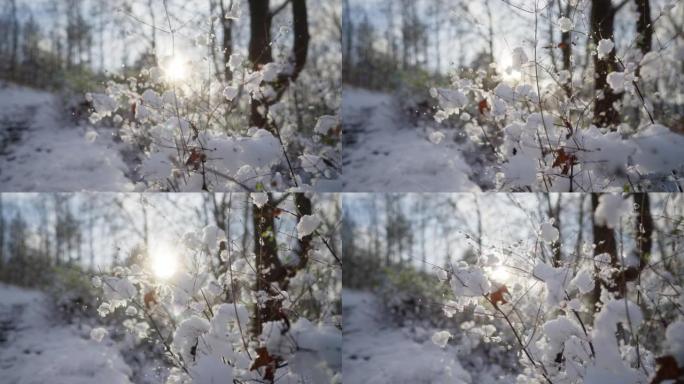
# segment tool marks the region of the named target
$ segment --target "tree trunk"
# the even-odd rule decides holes
[[[626,294],[626,286],[627,282],[638,280],[641,272],[648,263],[653,245],[653,241],[654,223],[650,208],[650,199],[648,193],[634,193],[633,198],[636,212],[635,225],[635,238],[636,244],[634,252],[639,261],[638,266],[632,266],[621,271],[619,278],[619,290],[622,295]]]
[[[10,11],[12,19],[12,35],[10,56],[9,63],[9,73],[12,79],[14,78],[17,66],[18,66],[18,57],[17,53],[18,51],[19,29],[19,23],[18,19],[17,10],[16,0],[10,0]]]
[[[278,257],[275,224],[275,205],[272,197],[269,193],[268,202],[260,208],[256,205],[252,205],[254,236],[254,247],[256,276],[255,293],[266,295],[255,307],[252,333],[255,338],[262,333],[263,323],[279,319],[280,300],[277,292],[272,285],[282,279],[286,275]]]
[[[645,54],[651,51],[652,45],[653,27],[651,19],[650,0],[635,0],[637,8],[638,17],[636,27],[637,36],[636,43],[637,47]]]
[[[261,69],[264,65],[273,61],[271,44],[271,15],[269,7],[269,0],[249,0],[250,18],[250,37],[248,53],[250,62],[253,70],[257,71]],[[251,104],[250,125],[256,127],[265,128],[267,124],[266,111],[259,111],[266,106],[266,102],[258,98],[253,98]]]
[[[617,265],[617,247],[614,230],[604,225],[599,225],[595,219],[595,213],[599,203],[600,194],[593,193],[595,194],[591,194],[592,210],[592,226],[594,250],[594,256],[605,253],[609,254],[611,265]],[[596,274],[594,289],[592,296],[592,302],[594,306],[594,310],[597,308],[596,305],[600,300],[601,287],[603,283],[599,277],[599,273],[600,266],[595,263],[595,276]]]
[[[604,97],[595,97],[594,108],[593,123],[600,127],[609,127],[614,130],[619,123],[619,114],[612,105],[621,98],[620,96],[614,93],[607,82],[607,75],[611,72],[618,70],[615,55],[614,48],[609,54],[601,59],[597,55],[593,55],[593,59],[595,75],[595,82],[594,89],[596,93],[602,93]],[[611,4],[611,0],[592,0],[591,9],[591,35],[595,47],[598,47],[600,39],[609,39],[613,40],[614,26],[614,21],[616,10]]]
[[[2,273],[4,265],[4,247],[5,221],[3,211],[3,206],[2,195],[0,195],[0,277],[2,277]]]
[[[220,0],[221,12],[221,22],[223,35],[222,38],[222,43],[224,67],[224,80],[227,82],[232,80],[232,72],[228,64],[233,51],[233,20],[226,18],[226,11],[223,0]],[[231,0],[228,5],[229,10],[233,8],[234,4],[234,0]]]
[[[292,57],[293,71],[289,74],[280,74],[276,82],[272,84],[276,92],[276,97],[272,100],[265,100],[253,97],[251,105],[250,125],[265,128],[278,137],[278,130],[274,127],[270,127],[267,123],[267,117],[268,107],[280,99],[291,82],[296,81],[306,62],[310,37],[308,30],[308,15],[305,0],[291,0],[294,37]],[[251,25],[250,29],[249,58],[254,70],[258,70],[264,65],[273,61],[271,45],[271,29],[272,15],[269,8],[269,0],[249,0]]]
[[[562,57],[562,69],[569,71],[572,75],[571,63],[572,43],[571,36],[571,32],[561,32],[561,41],[560,46]],[[571,96],[571,79],[570,82],[563,85],[565,91],[568,96]],[[571,8],[569,1],[566,6],[564,16],[566,17],[570,16]],[[560,0],[559,2],[559,9],[560,7]]]

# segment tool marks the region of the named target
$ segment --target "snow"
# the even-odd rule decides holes
[[[233,382],[234,377],[233,374],[233,368],[216,358],[211,356],[203,355],[198,358],[196,365],[192,368],[191,373],[194,384],[209,384],[228,383]]]
[[[634,156],[634,161],[638,168],[642,172],[654,172],[671,173],[674,171],[678,173],[682,171],[684,167],[684,151],[680,150],[684,147],[684,135],[674,132],[662,125],[658,124],[651,124],[643,129],[634,136],[633,140],[637,147],[637,151]]]
[[[376,191],[413,192],[431,192],[448,191],[471,192],[480,190],[468,177],[471,170],[462,157],[463,150],[451,138],[451,133],[444,132],[446,138],[437,146],[428,139],[428,132],[412,125],[403,118],[404,114],[399,109],[392,95],[353,88],[343,88],[342,120],[344,125],[344,138],[342,188],[344,192],[372,192]]]
[[[298,238],[301,240],[303,237],[311,235],[321,223],[321,220],[317,216],[313,215],[303,215],[300,219],[297,225]]]
[[[96,327],[98,328],[93,328],[90,333],[90,335],[91,339],[97,342],[101,342],[106,335],[107,335],[107,331],[106,329],[101,327]]]
[[[475,266],[454,267],[453,275],[451,281],[451,287],[456,297],[478,297],[487,294],[490,290],[491,284],[485,275],[483,270]]]
[[[314,324],[304,318],[300,318],[291,326],[289,333],[283,332],[284,322],[267,322],[261,335],[266,339],[266,346],[270,354],[275,354],[284,358],[288,361],[289,371],[304,378],[301,382],[330,383],[335,372],[339,372],[341,368],[342,333],[336,326],[321,324]]]
[[[595,283],[592,271],[587,267],[583,267],[570,282],[570,287],[575,287],[579,290],[581,294],[585,294],[591,292],[594,288]]]
[[[106,299],[111,301],[116,306],[125,304],[125,300],[132,298],[137,295],[137,289],[127,278],[109,277],[103,277],[103,295]]]
[[[577,323],[564,316],[560,316],[555,319],[547,321],[543,326],[543,332],[548,341],[545,352],[545,359],[554,360],[558,353],[562,352],[565,342],[570,339],[571,336],[575,336],[581,338],[585,336]]]
[[[574,28],[574,24],[572,20],[566,17],[561,17],[558,21],[559,26],[561,30],[561,32],[565,33],[570,31]]]
[[[680,366],[684,366],[684,320],[678,320],[678,321],[671,323],[667,328],[665,335],[667,343],[669,347],[670,351],[677,361]]]
[[[242,64],[244,60],[244,56],[240,54],[235,53],[230,56],[229,61],[229,65],[230,69],[234,71],[235,70],[242,65]]]
[[[614,44],[612,40],[608,39],[601,39],[598,44],[597,50],[598,58],[602,59],[608,56],[613,49],[614,48]]]
[[[58,111],[58,96],[50,93],[12,85],[4,87],[0,83],[0,191],[49,191],[53,192],[86,190],[93,191],[133,191],[134,185],[126,176],[128,168],[120,152],[123,148],[123,144],[115,142],[107,129],[98,129],[76,126],[73,122],[65,121]],[[104,111],[108,109],[107,100],[94,98],[97,102],[96,107]]]
[[[615,333],[618,329],[616,324],[621,323],[636,332],[644,318],[639,306],[628,300],[614,300],[607,301],[594,320],[594,328],[591,333],[596,357],[594,361],[587,369],[587,373],[585,377],[585,383],[593,384],[604,383],[622,383],[626,384],[644,382],[646,378],[641,372],[629,366],[623,361],[620,349],[615,341]]]
[[[642,59],[639,64],[640,70],[639,74],[643,80],[650,81],[656,79],[661,72],[663,68],[663,61],[658,52],[647,52]]]
[[[428,339],[423,342],[415,341],[405,328],[388,326],[388,318],[379,310],[382,306],[374,294],[344,289],[342,293],[343,311],[343,382],[356,383],[400,384],[407,383],[465,384],[473,382],[471,376],[455,357],[454,350],[448,347],[444,350]]]
[[[507,84],[502,82],[503,83],[500,83],[494,88],[493,93],[498,97],[505,100],[509,101],[513,101],[514,99],[515,93],[512,87]]]
[[[178,352],[181,357],[186,361],[192,361],[194,351],[198,343],[198,340],[202,335],[210,330],[210,324],[208,320],[195,316],[191,316],[180,323],[174,334],[172,345],[173,350]]]
[[[625,72],[610,72],[607,77],[607,82],[614,92],[618,93],[624,91],[625,87]]]
[[[558,72],[559,82],[562,84],[564,84],[568,82],[571,78],[571,72],[567,70],[561,70]]]
[[[239,92],[237,88],[238,87],[231,86],[227,86],[223,91],[223,95],[227,100],[231,101],[237,96]]]
[[[599,225],[604,225],[610,228],[616,228],[622,214],[629,209],[629,204],[621,195],[611,194],[604,194],[599,197],[599,203],[594,213],[595,219]]]
[[[528,57],[522,47],[518,47],[513,50],[512,57],[512,67],[515,69],[519,69],[525,64],[529,61]]]
[[[259,208],[262,208],[268,201],[268,194],[266,193],[251,193],[250,195],[254,204]]]
[[[271,185],[271,179],[265,180],[271,175],[270,168],[282,160],[282,149],[277,139],[270,133],[263,129],[256,129],[248,132],[248,136],[240,137],[227,137],[223,134],[206,132],[199,134],[206,148],[208,166],[221,172],[232,176],[244,185],[255,190],[258,184],[265,185]],[[155,146],[148,157],[144,161],[142,167],[144,176],[150,180],[164,180],[174,173],[176,167],[172,160],[177,154],[176,148],[172,146]],[[188,122],[182,119],[172,118],[163,125],[156,128],[156,135],[172,142],[172,133],[181,126],[184,131],[188,130]],[[195,174],[197,184],[190,181],[182,187],[187,191],[201,191],[202,179],[200,174]],[[233,188],[242,189],[227,182],[226,187],[217,189],[229,189]]]
[[[442,88],[430,88],[430,94],[433,98],[437,98],[440,106],[449,114],[458,112],[460,108],[466,107],[468,100],[466,96],[462,91]]]
[[[54,314],[45,295],[37,291],[22,289],[6,285],[0,283],[0,321],[5,325],[0,332],[0,375],[2,383],[25,384],[50,383],[55,384],[129,384],[132,371],[125,363],[118,349],[103,335],[102,342],[91,340],[89,326],[63,325],[55,323]],[[7,335],[1,334],[8,329]]]
[[[436,345],[437,345],[442,348],[444,348],[447,344],[452,335],[449,331],[438,331],[431,337],[431,341]]]
[[[553,243],[559,239],[559,230],[553,226],[553,222],[546,222],[541,224],[540,229],[540,233],[544,241],[548,243]]]
[[[545,282],[546,290],[546,302],[549,307],[557,305],[562,301],[566,299],[566,292],[572,277],[572,272],[567,268],[555,268],[543,262],[539,262],[533,269],[533,276]]]
[[[339,124],[339,120],[337,116],[329,115],[324,115],[319,118],[314,128],[314,132],[319,134],[324,135],[328,134],[331,129],[335,127]]]
[[[441,143],[444,139],[445,137],[444,133],[438,131],[434,131],[430,133],[429,138],[432,143],[437,145]]]

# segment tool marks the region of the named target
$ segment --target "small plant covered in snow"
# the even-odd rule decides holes
[[[471,334],[476,330],[517,353],[521,369],[517,383],[577,383],[594,384],[613,383],[630,384],[675,382],[684,376],[683,341],[684,299],[682,281],[684,262],[680,254],[682,237],[679,232],[668,239],[673,249],[654,247],[645,252],[643,245],[654,232],[654,227],[637,203],[633,208],[621,195],[603,195],[595,200],[593,221],[600,228],[593,233],[611,233],[574,251],[560,252],[555,244],[569,238],[567,233],[561,238],[557,227],[552,222],[543,222],[532,232],[536,237],[509,245],[484,247],[483,253],[469,262],[450,263],[445,269],[437,268],[439,284],[450,288],[443,305],[444,312],[449,319],[457,313],[471,314],[476,321],[460,329]],[[662,207],[663,217],[655,220],[657,231],[668,232],[682,220],[681,199],[677,195],[672,206],[667,202]],[[433,333],[432,342],[443,348],[452,336],[448,329]],[[455,335],[456,344],[462,343],[460,336]],[[504,268],[507,273],[496,273]]]
[[[340,270],[334,251],[335,243],[326,238],[329,228],[322,224],[325,209],[311,211],[312,202],[302,194],[278,196],[263,193],[251,196],[255,238],[253,247],[244,249],[228,230],[221,229],[214,225],[186,233],[177,244],[178,257],[175,263],[171,254],[163,256],[162,264],[152,261],[150,266],[144,261],[124,267],[116,267],[111,273],[93,278],[93,285],[101,287],[103,301],[98,309],[101,316],[108,316],[116,311],[125,314],[124,326],[141,340],[152,339],[164,346],[166,358],[173,367],[165,383],[195,383],[199,384],[246,382],[331,383],[341,380],[341,349],[342,337],[339,325],[339,310]],[[99,341],[107,334],[103,328],[95,328],[91,333],[92,338]],[[176,270],[167,275],[163,262],[177,264]]]
[[[265,59],[259,57],[250,59],[240,52],[231,53],[226,66],[231,76],[223,76],[221,72],[206,69],[202,64],[210,59],[190,60],[174,50],[134,76],[116,78],[107,82],[103,93],[89,93],[85,96],[94,108],[89,120],[94,123],[106,118],[119,128],[119,135],[123,141],[142,153],[137,172],[140,176],[139,189],[171,191],[281,191],[293,188],[308,190],[338,177],[339,122],[335,112],[340,93],[320,82],[313,91],[321,104],[307,108],[328,113],[314,116],[300,107],[287,90],[297,87],[297,80],[304,66],[309,40],[306,18],[306,6],[296,5],[303,20],[295,20],[295,33],[283,26],[272,41],[267,41],[264,50],[277,50],[279,56],[268,62],[251,62]],[[215,35],[202,36],[195,41],[200,48],[210,47]],[[292,55],[283,54],[289,49],[288,35],[294,39],[295,51]],[[241,22],[240,16],[231,14],[229,18],[235,22]],[[302,74],[303,81],[313,81]]]
[[[600,10],[601,1],[583,1],[568,2],[565,14],[554,23],[560,27],[562,41],[554,41],[553,31],[550,46],[545,46],[539,37],[541,12],[547,12],[527,1],[523,7],[534,21],[533,39],[510,50],[511,65],[501,75],[483,69],[458,71],[451,79],[451,86],[432,88],[430,93],[439,105],[434,117],[439,122],[461,116],[461,125],[468,140],[488,152],[489,182],[500,190],[533,191],[681,191],[679,176],[684,170],[684,138],[679,131],[680,109],[666,109],[667,101],[681,98],[681,36],[673,36],[670,45],[648,40],[654,32],[670,30],[663,20],[680,18],[683,7],[674,5],[654,9],[651,23],[638,26],[638,37],[618,42],[612,34],[612,21],[618,9],[607,3],[607,10]],[[588,38],[586,55],[576,46]],[[564,61],[547,60],[549,54],[562,56]],[[606,31],[606,18],[610,18],[610,31]],[[591,17],[591,12],[600,13],[600,17]],[[581,59],[586,60],[583,68],[580,64]]]

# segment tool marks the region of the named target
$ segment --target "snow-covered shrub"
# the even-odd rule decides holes
[[[670,233],[671,249],[653,247],[649,254],[636,257],[643,228],[638,206],[630,206],[621,195],[601,195],[594,216],[603,220],[597,225],[615,229],[620,235],[614,255],[596,252],[598,244],[584,243],[577,251],[569,247],[555,257],[553,243],[571,238],[567,234],[560,240],[557,229],[543,222],[531,232],[535,236],[526,241],[485,247],[482,254],[470,262],[458,261],[436,271],[440,286],[450,289],[442,304],[445,317],[472,314],[475,320],[463,323],[460,329],[446,328],[459,345],[468,345],[467,340],[474,339],[474,346],[482,339],[502,345],[516,353],[521,371],[517,382],[534,383],[656,383],[683,378],[684,366],[681,362],[681,323],[684,316],[681,311],[684,300],[682,292],[684,261],[680,253],[682,237],[678,229],[672,232],[671,224],[682,221],[681,198],[673,196],[673,203],[662,206],[663,217],[654,218],[657,233]],[[448,342],[446,333],[437,332],[432,341],[441,346]],[[638,241],[627,240],[631,236]]]
[[[255,220],[257,224],[255,246],[263,247],[258,251],[244,249],[232,234],[213,225],[188,231],[174,246],[178,253],[177,269],[174,274],[159,273],[157,262],[143,255],[129,265],[115,267],[111,272],[93,277],[92,284],[102,289],[102,302],[97,309],[102,317],[124,316],[123,327],[139,341],[152,340],[162,346],[171,369],[166,383],[267,382],[338,382],[341,378],[341,334],[339,322],[340,271],[334,252],[335,243],[328,237],[338,223],[326,224],[331,214],[331,208],[322,203],[320,209],[306,214],[298,213],[304,204],[312,204],[303,195],[275,197],[271,195],[254,194],[250,199],[253,204],[253,215],[268,215]],[[261,227],[263,221],[274,220],[275,227]],[[277,260],[264,261],[276,251]]]
[[[561,29],[571,34],[573,55],[568,69],[547,61],[547,49],[555,49],[568,42],[554,42],[542,52],[542,41],[525,42],[523,46],[515,47],[510,54],[512,63],[504,72],[493,75],[487,70],[462,70],[453,75],[450,86],[431,88],[431,95],[440,105],[433,117],[439,122],[461,120],[461,129],[470,141],[486,152],[488,174],[496,175],[492,182],[500,190],[527,191],[681,191],[679,176],[684,170],[684,153],[678,149],[684,144],[684,137],[677,126],[681,112],[665,110],[669,103],[678,103],[682,92],[681,71],[678,64],[681,59],[681,37],[674,36],[672,45],[654,45],[653,51],[643,54],[633,40],[621,45],[610,39],[601,39],[596,47],[589,46],[590,54],[606,60],[614,53],[616,69],[605,74],[607,85],[617,96],[617,101],[611,106],[622,119],[614,124],[599,124],[605,112],[600,112],[592,119],[595,101],[604,98],[602,89],[594,89],[594,78],[599,76],[592,66],[585,70],[574,63],[582,53],[575,45],[579,35],[590,34],[588,15],[584,10],[588,2],[576,2],[569,7],[575,20],[564,17],[557,21]],[[682,5],[662,8],[653,17],[654,28],[668,30],[662,19],[681,17]],[[654,112],[656,103],[664,106],[659,113]],[[534,9],[535,21],[541,11]]]
[[[172,191],[281,191],[293,188],[307,190],[317,187],[326,189],[325,183],[337,178],[339,172],[340,132],[336,111],[339,97],[336,91],[319,79],[316,84],[307,84],[321,97],[309,108],[319,114],[313,117],[308,109],[303,111],[286,89],[293,81],[289,77],[295,70],[290,58],[278,56],[275,61],[255,68],[240,51],[231,55],[228,65],[232,74],[230,80],[218,80],[216,74],[205,69],[203,59],[191,60],[178,54],[160,58],[157,64],[143,69],[136,75],[115,77],[107,82],[103,93],[86,93],[86,100],[92,105],[91,123],[96,123],[105,118],[119,129],[118,134],[124,142],[143,153],[137,172],[142,180],[138,189]],[[271,44],[276,47],[283,45],[284,37],[293,33],[283,26]],[[197,44],[208,45],[206,39],[199,39]],[[301,81],[315,81],[305,75]],[[264,121],[254,122],[255,116]]]

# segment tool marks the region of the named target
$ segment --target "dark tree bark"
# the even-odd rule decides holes
[[[292,6],[294,30],[294,45],[293,49],[294,57],[294,71],[289,77],[288,81],[295,81],[303,69],[307,59],[310,37],[308,27],[308,15],[305,0],[292,0]]]
[[[353,40],[354,26],[351,19],[351,12],[349,0],[342,0],[342,10],[343,14],[342,18],[343,32],[343,53],[342,57],[343,63],[343,78],[350,81],[349,76],[351,74],[352,60]],[[391,44],[389,46],[391,49]]]
[[[3,204],[2,197],[0,194],[0,277],[2,277],[3,270],[4,264],[4,254],[5,224],[5,220],[3,210]]]
[[[16,0],[10,0],[10,12],[12,16],[12,31],[11,46],[9,62],[9,72],[12,79],[15,75],[16,70],[18,63],[18,59],[17,52],[18,54],[19,31],[19,24],[17,12],[17,7]]]
[[[294,36],[292,58],[293,70],[289,73],[280,74],[277,79],[272,85],[277,93],[273,99],[267,100],[252,98],[250,125],[266,129],[275,135],[279,137],[277,128],[269,126],[266,118],[268,107],[280,100],[290,83],[296,80],[304,67],[307,59],[310,36],[308,30],[308,15],[305,0],[290,0],[292,11],[293,30]],[[271,25],[273,15],[269,7],[269,0],[249,0],[251,23],[249,49],[249,59],[255,71],[273,61],[271,45]]]
[[[552,263],[555,267],[559,267],[561,264],[561,242],[562,238],[561,227],[561,217],[562,195],[558,195],[558,199],[555,205],[551,202],[550,195],[547,194],[546,196],[548,208],[548,216],[554,220],[553,226],[559,231],[559,239],[550,245],[553,253],[552,258]]]
[[[594,250],[594,256],[605,253],[610,254],[610,261],[611,265],[618,265],[617,252],[617,247],[614,230],[604,225],[598,224],[595,219],[595,213],[599,203],[600,194],[593,193],[595,194],[591,194],[592,210],[592,226]],[[600,278],[598,273],[601,266],[595,264],[595,276],[596,274],[594,289],[592,296],[592,302],[595,308],[600,299],[601,287],[606,285]]]
[[[652,50],[652,45],[653,33],[654,31],[651,19],[650,0],[635,0],[637,8],[637,13],[638,17],[636,25],[636,31],[637,35],[636,42],[637,47],[641,50],[642,54],[645,55]],[[637,66],[635,74],[638,78],[640,74],[640,66]]]
[[[644,269],[648,262],[653,244],[652,238],[653,232],[653,221],[650,210],[650,203],[648,193],[636,193],[633,197],[637,212],[635,226],[635,233],[636,247],[634,252],[639,261],[638,265],[626,267],[616,261],[612,264],[617,270],[612,277],[614,284],[607,286],[608,290],[614,293],[617,298],[621,298],[627,296],[627,283],[638,280],[642,270]]]
[[[652,249],[654,225],[650,209],[650,201],[648,193],[635,193],[633,198],[637,211],[635,226],[635,234],[636,246],[634,252],[639,261],[638,265],[628,267],[623,265],[621,256],[617,254],[617,250],[614,231],[607,227],[598,225],[594,221],[593,228],[594,234],[595,254],[607,253],[611,255],[610,261],[611,266],[617,270],[611,277],[612,282],[601,282],[603,286],[618,297],[624,297],[627,293],[627,283],[638,279],[641,272],[646,266]],[[594,213],[598,204],[598,194],[592,194],[592,204]],[[594,297],[597,302],[600,292],[599,283],[595,287]]]
[[[569,31],[567,32],[561,32],[561,40],[559,46],[561,51],[562,59],[562,69],[564,70],[571,71],[571,58],[572,50],[571,43],[572,45],[571,32]],[[571,8],[569,1],[566,5],[565,10],[562,16],[568,17],[569,14],[570,16]],[[570,96],[571,94],[571,84],[564,84],[563,87],[567,95]],[[559,7],[559,11],[562,9],[560,0],[558,3]]]
[[[265,293],[269,297],[261,305],[257,304],[254,314],[253,329],[253,335],[257,336],[261,334],[263,323],[279,319],[280,300],[276,299],[278,293],[272,285],[284,278],[285,271],[278,257],[278,251],[276,239],[275,216],[276,205],[271,195],[269,194],[268,202],[261,207],[253,205],[254,246],[256,277],[255,291]]]
[[[651,51],[652,45],[653,27],[651,19],[650,0],[635,0],[637,8],[637,12],[638,16],[636,28],[637,34],[637,38],[636,43],[638,48],[645,54]]]
[[[266,64],[273,61],[271,45],[271,27],[270,0],[249,0],[250,18],[250,38],[248,52],[248,57],[254,71],[258,70]],[[253,98],[251,104],[250,125],[262,128],[266,127],[267,120],[265,111],[260,112],[261,109],[266,107],[266,103],[262,100],[258,98]]]
[[[293,277],[299,269],[304,268],[308,262],[308,255],[311,248],[312,235],[302,237],[298,242],[298,247],[297,252],[299,257],[299,261],[297,265],[291,268],[288,272],[288,277]],[[297,213],[300,217],[306,215],[312,215],[312,204],[309,198],[303,193],[297,193],[295,196],[295,202]]]
[[[256,338],[262,333],[264,323],[278,321],[283,322],[285,329],[289,328],[289,319],[282,307],[282,296],[280,292],[288,289],[290,279],[301,269],[305,268],[308,262],[308,254],[311,247],[312,235],[305,236],[298,241],[296,251],[300,260],[294,265],[284,265],[279,258],[275,222],[280,212],[278,206],[285,198],[276,199],[269,193],[267,203],[260,208],[253,204],[254,252],[256,256],[256,278],[255,291],[259,298],[255,306],[252,324],[252,336]],[[294,197],[298,218],[312,213],[311,201],[302,193],[297,193]],[[267,367],[263,374],[263,379],[267,382],[274,382],[273,368]],[[274,360],[274,365],[278,366],[282,361],[281,357],[275,354],[278,351],[266,351]],[[257,350],[260,355],[264,352]]]
[[[640,269],[644,268],[652,249],[653,243],[653,239],[652,239],[654,227],[653,219],[650,208],[650,199],[648,193],[637,193],[632,196],[637,210],[636,225],[637,255],[640,261]]]
[[[594,108],[593,123],[600,127],[609,127],[615,130],[619,122],[619,113],[614,109],[613,104],[620,99],[620,95],[614,93],[607,82],[607,75],[611,72],[618,70],[615,55],[614,49],[605,57],[599,60],[598,55],[594,55],[593,59],[595,75],[595,82],[594,89],[596,93],[602,93],[602,97],[595,97]],[[612,5],[610,0],[592,0],[591,7],[591,35],[594,45],[597,47],[601,39],[609,39],[613,40],[614,26],[614,22],[616,10]]]
[[[231,56],[233,52],[233,20],[226,18],[227,11],[223,0],[220,0],[221,11],[222,39],[222,47],[224,66],[224,80],[227,82],[232,80],[232,72],[228,65]],[[231,0],[228,5],[228,11],[234,6],[234,0]]]

